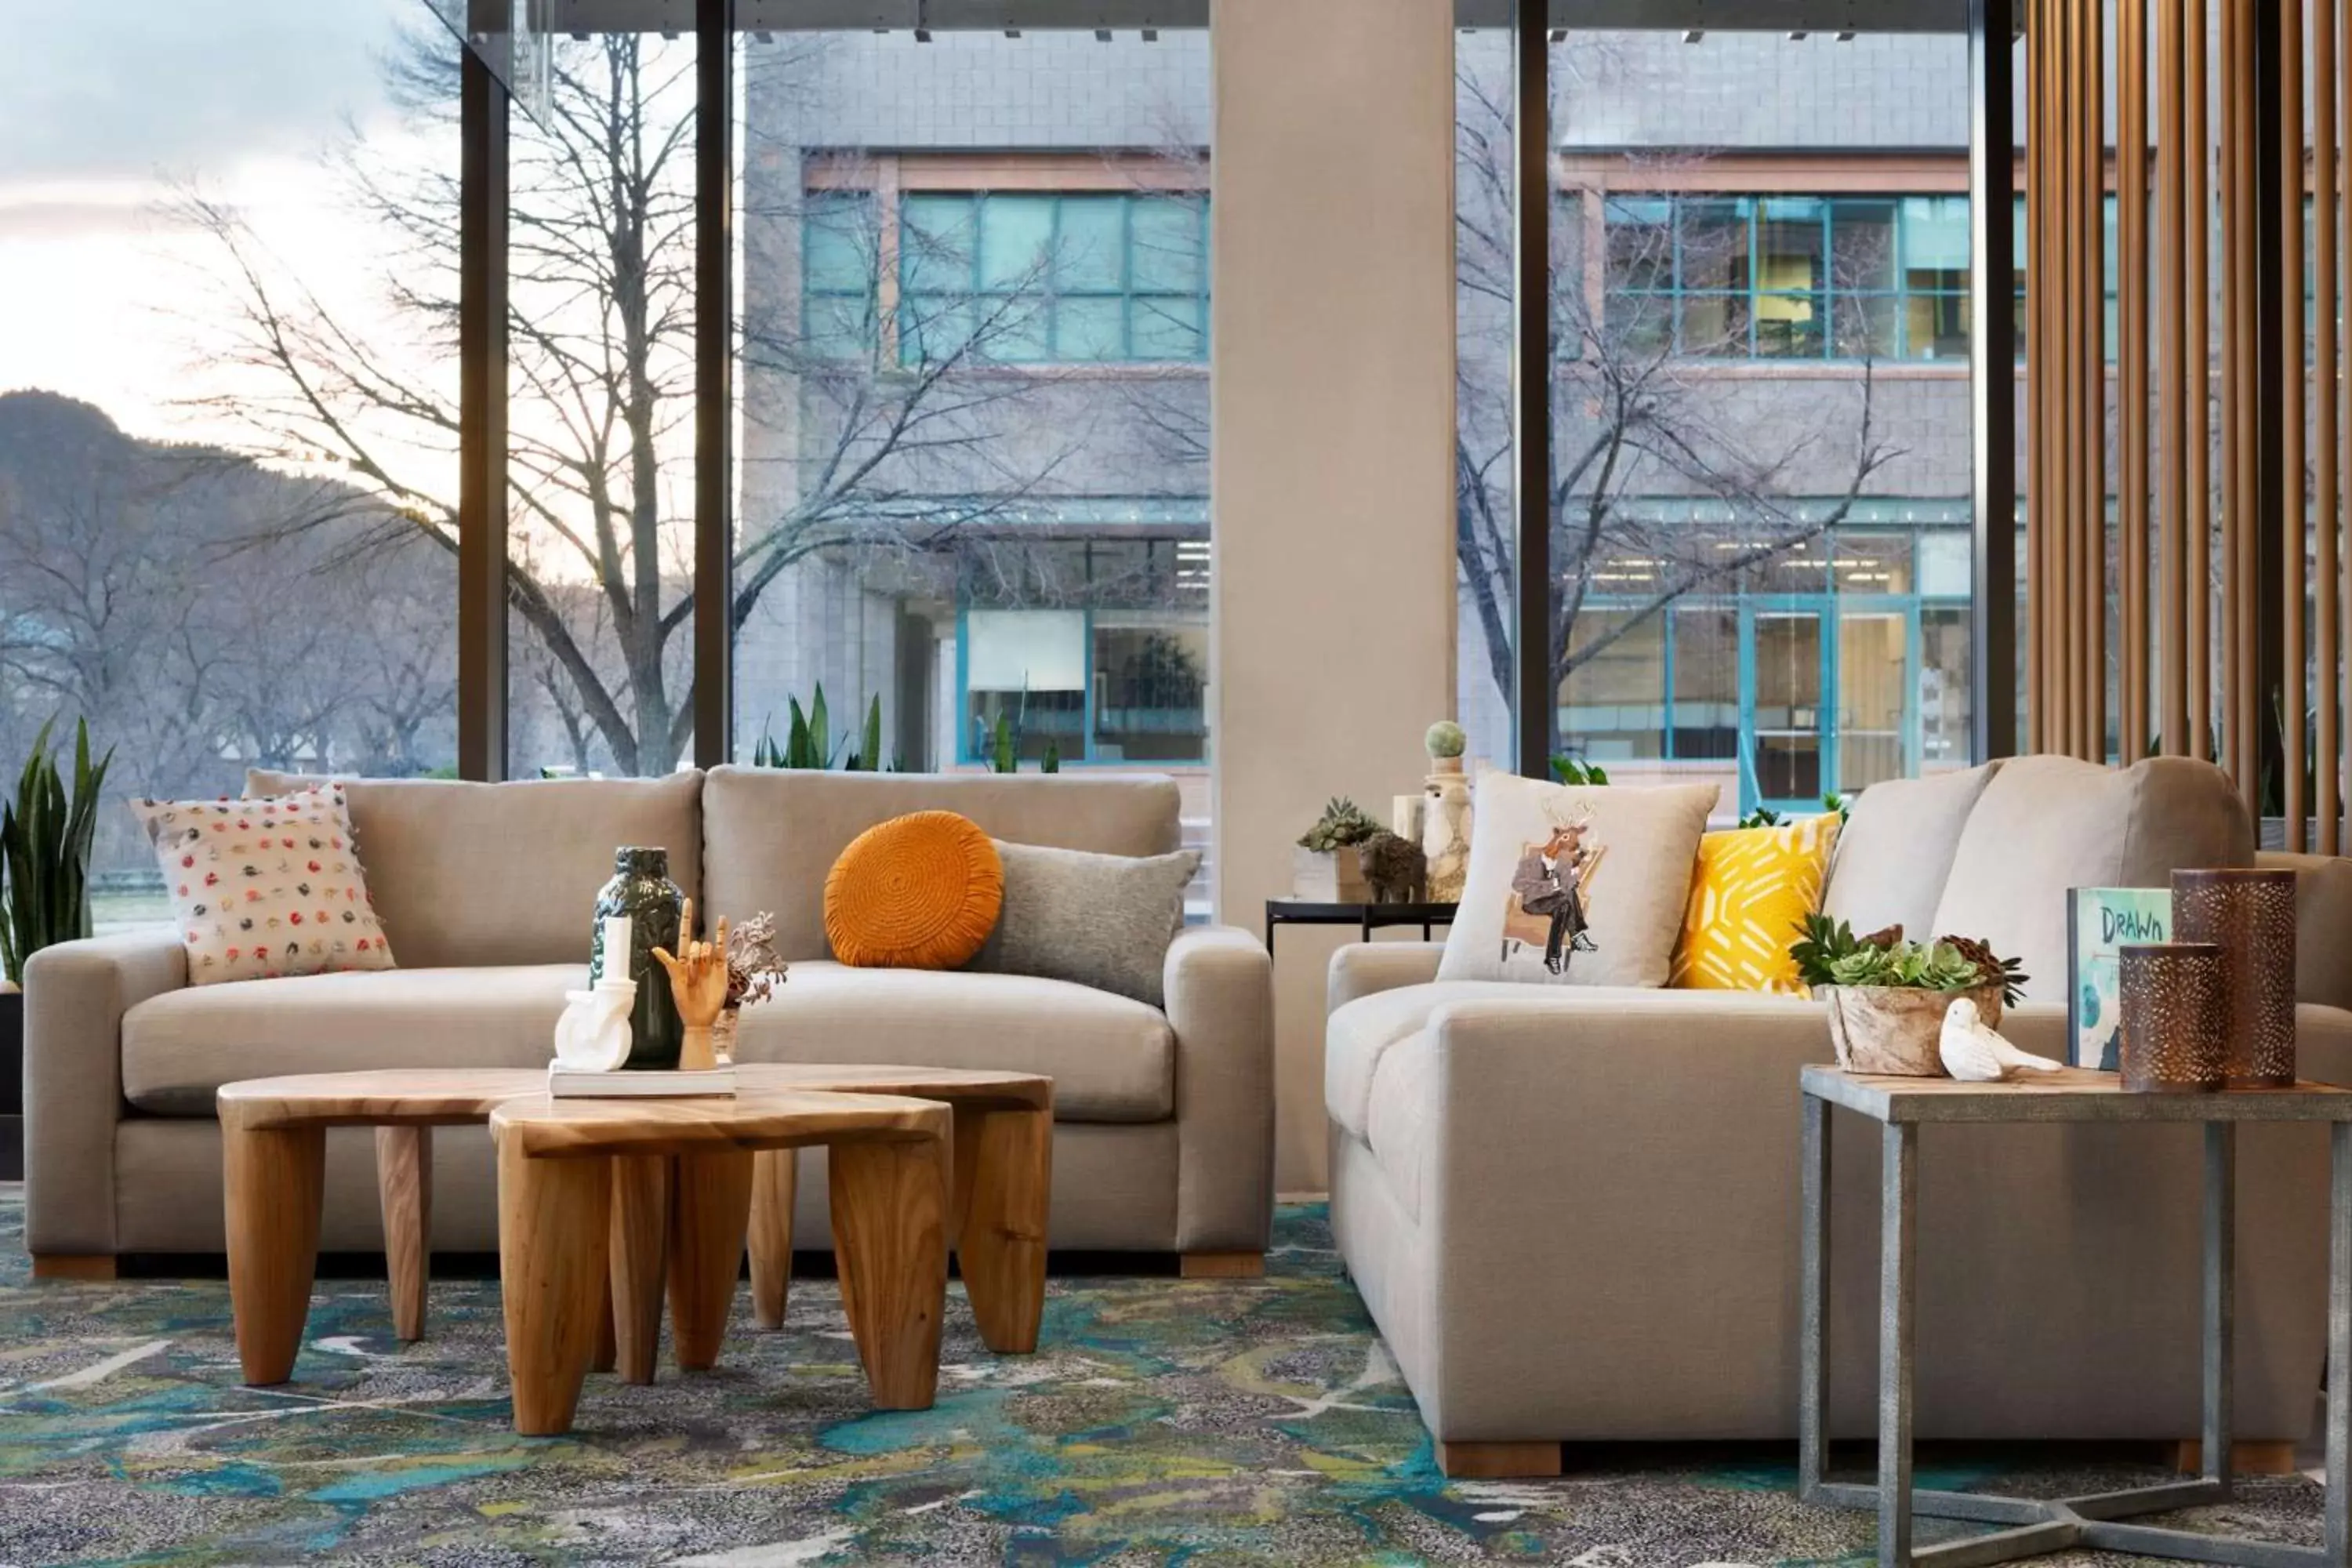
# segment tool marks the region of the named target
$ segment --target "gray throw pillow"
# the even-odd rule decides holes
[[[997,841],[1003,869],[1003,898],[998,924],[968,969],[1066,980],[1159,1006],[1163,1005],[1163,969],[1167,952],[1183,921],[1182,892],[1201,864],[1197,850],[1141,858]]]

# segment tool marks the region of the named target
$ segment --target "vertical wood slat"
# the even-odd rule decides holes
[[[2025,247],[2023,340],[2026,411],[2024,637],[2027,748],[2031,753],[2045,751],[2042,655],[2040,542],[2045,529],[2048,446],[2045,436],[2044,343],[2039,328],[2042,299],[2048,289],[2041,249],[2042,153],[2045,133],[2043,98],[2047,74],[2042,61],[2046,28],[2040,0],[2027,0],[2022,8],[2026,37],[2024,171],[2025,213],[2022,228]],[[1993,585],[1979,584],[1976,591],[1988,592]]]
[[[2117,374],[2119,472],[2116,480],[2121,599],[2118,756],[2126,766],[2148,752],[2152,739],[2149,722],[2149,452],[2148,183],[2147,0],[2116,0],[2117,258]]]
[[[2104,72],[2105,5],[2098,0],[2083,0],[2081,214],[2085,236],[2082,310],[2084,454],[2084,501],[2078,559],[2084,649],[2080,755],[2091,761],[2106,761],[2106,611],[2107,478],[2105,426],[2105,275]]]
[[[2229,688],[2228,734],[2231,774],[2249,807],[2259,805],[2259,701],[2256,683],[2258,625],[2252,609],[2258,531],[2256,526],[2254,282],[2256,215],[2253,190],[2252,103],[2252,45],[2250,8],[2242,5],[2224,3],[2222,10],[2231,47],[2223,86],[2229,109],[2224,140],[2230,190],[2222,238],[2230,268],[2231,321],[2224,337],[2230,362],[2230,389],[2225,413],[2232,426],[2233,459],[2225,523],[2227,559],[2222,577],[2229,644],[2224,661]]]
[[[2281,693],[2286,849],[2299,851],[2305,847],[2306,792],[2305,787],[2306,693],[2305,595],[2306,476],[2306,333],[2303,301],[2305,294],[2305,68],[2304,6],[2300,0],[2285,0],[2278,6],[2280,77],[2277,135],[2283,175],[2277,222],[2280,226],[2280,385],[2277,389],[2282,424],[2282,502],[2284,511],[2281,534],[2283,599],[2280,631],[2284,644]]]
[[[2183,545],[2187,595],[2185,696],[2189,735],[2188,755],[2205,760],[2213,756],[2210,647],[2212,505],[2210,457],[2212,425],[2210,412],[2211,356],[2209,299],[2211,220],[2209,196],[2208,57],[2205,0],[2185,0],[2178,15],[2183,32],[2183,100],[2186,115],[2180,138],[2186,162],[2185,216],[2188,376],[2185,411],[2189,443],[2186,483],[2189,510]]]
[[[2157,725],[2158,745],[2163,754],[2185,754],[2187,735],[2186,658],[2188,584],[2184,543],[2187,534],[2189,452],[2192,426],[2186,399],[2189,342],[2186,292],[2188,237],[2186,119],[2182,93],[2184,37],[2180,5],[2159,2],[2156,18],[2156,116],[2159,128],[2155,174],[2157,390],[2152,416],[2157,437],[2156,508],[2158,518],[2156,618],[2158,629]]]
[[[2340,484],[2337,290],[2339,251],[2340,89],[2344,82],[2335,0],[2319,0],[2312,8],[2313,283],[2316,302],[2314,345],[2316,552],[2315,576],[2316,673],[2311,694],[2317,724],[2314,752],[2318,852],[2331,856],[2340,852],[2339,751],[2336,665],[2339,635],[2336,544]]]
[[[2105,533],[2106,484],[2091,470],[2091,450],[2100,433],[2090,426],[2091,375],[2105,373],[2105,355],[2092,355],[2084,347],[2094,331],[2105,323],[2105,275],[2094,268],[2098,261],[2098,216],[2087,200],[2098,170],[2091,160],[2099,97],[2091,66],[2091,6],[2096,0],[2076,0],[2069,5],[2072,86],[2067,103],[2067,224],[2075,241],[2067,250],[2067,429],[2070,433],[2073,503],[2067,510],[2067,559],[2065,563],[2065,641],[2067,645],[2067,752],[2080,758],[2091,755],[2091,515],[2098,510],[2098,533]],[[2095,313],[2083,309],[2094,292],[2100,302]]]

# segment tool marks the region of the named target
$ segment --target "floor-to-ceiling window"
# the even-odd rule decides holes
[[[559,37],[548,50],[544,109],[510,115],[508,316],[509,774],[663,773],[693,760],[693,676],[697,250],[697,38],[646,29]]]
[[[1960,36],[1706,30],[1554,32],[1549,47],[1551,460],[1543,508],[1550,646],[1520,653],[1507,646],[1513,589],[1509,331],[1515,100],[1507,32],[1469,32],[1457,43],[1460,313],[1460,704],[1487,756],[1510,757],[1512,677],[1552,696],[1550,754],[1605,765],[1614,778],[1701,777],[1722,783],[1724,814],[1803,808],[1883,780],[1965,763],[1971,754],[1969,659],[1971,552],[1967,79]]]
[[[283,0],[193,0],[127,18],[108,10],[50,5],[12,12],[0,77],[0,758],[19,759],[42,724],[89,719],[95,744],[115,751],[108,795],[210,795],[239,790],[247,768],[410,775],[450,769],[455,762],[456,352],[454,310],[457,41],[413,0],[317,6]],[[152,858],[127,814],[110,805],[99,815],[97,917],[105,923],[162,912]]]
[[[736,755],[791,745],[794,707],[806,721],[823,688],[832,762],[923,770],[1018,767],[1145,767],[1183,781],[1189,836],[1204,842],[1209,803],[1208,50],[1202,32],[1013,30],[747,34],[740,43],[740,480],[734,568]]]

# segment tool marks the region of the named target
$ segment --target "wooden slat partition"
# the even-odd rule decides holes
[[[2340,854],[2352,743],[2345,643],[2352,634],[2352,552],[2342,534],[2352,482],[2352,337],[2339,313],[2352,295],[2352,199],[2344,189],[2352,116],[2352,0],[2279,0],[2276,8],[2221,0],[2025,0],[2028,229],[2027,387],[2028,735],[2037,749],[2128,762],[2150,752],[2217,760],[2251,805],[2282,816],[2284,845]],[[2116,325],[2105,330],[2104,204],[2115,199]],[[2113,78],[2101,58],[2113,16]],[[2274,491],[2282,516],[2262,516]]]

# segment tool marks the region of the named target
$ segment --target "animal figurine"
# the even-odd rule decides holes
[[[1939,1035],[1938,1056],[1947,1072],[1957,1080],[1985,1082],[2002,1081],[2009,1078],[2012,1070],[2058,1071],[2063,1064],[2017,1049],[2000,1035],[1982,1022],[1976,1002],[1965,996],[1954,999],[1946,1010]]]
[[[1360,869],[1377,903],[1414,902],[1423,899],[1427,875],[1427,858],[1420,846],[1389,830],[1380,830],[1357,847]]]
[[[728,921],[721,916],[711,942],[691,942],[694,911],[691,899],[685,900],[680,919],[682,957],[656,946],[652,954],[667,972],[684,1029],[678,1066],[683,1071],[708,1071],[717,1068],[712,1026],[724,1007],[730,985],[727,957]]]

